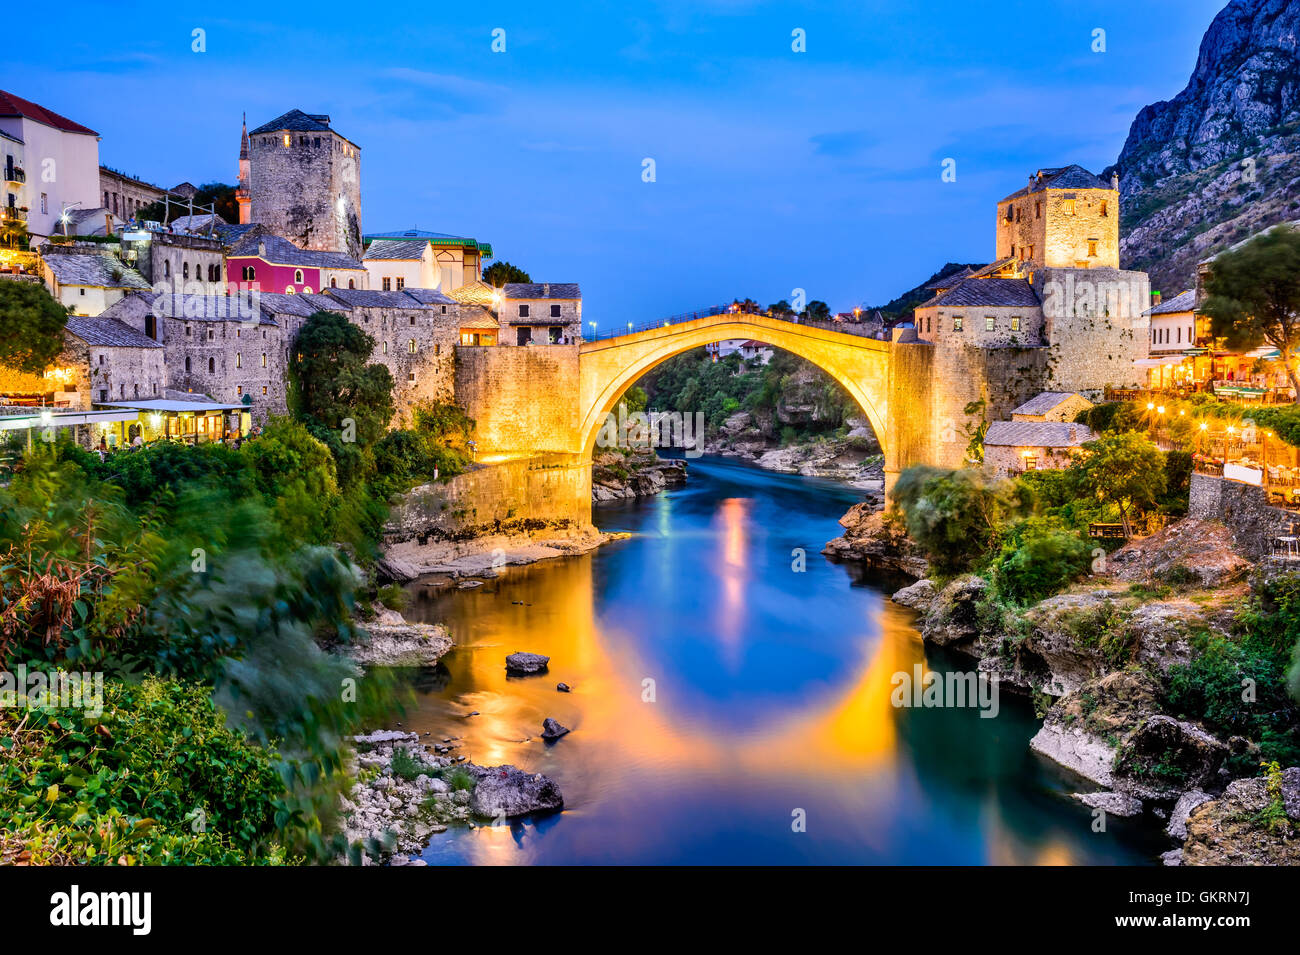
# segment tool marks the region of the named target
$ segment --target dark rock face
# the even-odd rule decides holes
[[[1190,788],[1203,788],[1211,782],[1229,752],[1227,746],[1195,724],[1179,721],[1165,715],[1153,715],[1135,729],[1123,743],[1117,763],[1116,787],[1150,797],[1166,796]]]
[[[476,815],[488,817],[514,817],[536,812],[561,810],[564,804],[562,794],[556,782],[541,774],[529,774],[509,764],[485,769],[470,770],[478,778],[469,807]]]
[[[549,657],[539,654],[524,652],[510,653],[506,658],[506,671],[513,675],[530,675],[546,671],[549,661]]]
[[[1288,0],[1233,0],[1217,16],[1203,37],[1197,64],[1186,88],[1173,99],[1143,107],[1133,123],[1118,162],[1122,175],[1157,178],[1204,168],[1248,150],[1269,130],[1286,123],[1300,121],[1300,59],[1297,55],[1297,37],[1300,33],[1300,6]]]
[[[542,735],[543,739],[550,740],[557,739],[570,732],[569,728],[565,727],[553,718],[547,717],[543,723],[543,730]]]
[[[1300,767],[1290,767],[1281,772],[1281,792],[1270,796],[1267,778],[1240,779],[1230,783],[1219,799],[1202,802],[1191,810],[1185,824],[1187,835],[1180,862],[1185,865],[1300,865],[1300,792]]]
[[[965,575],[947,584],[929,604],[923,628],[924,639],[941,646],[963,646],[975,643],[981,636],[978,608],[978,604],[988,587],[987,581],[975,575]]]
[[[855,505],[838,521],[845,529],[845,535],[828,542],[823,549],[823,554],[844,560],[858,560],[874,567],[899,570],[917,578],[924,578],[928,572],[928,565],[918,548],[907,537],[903,529],[887,521],[872,499]]]

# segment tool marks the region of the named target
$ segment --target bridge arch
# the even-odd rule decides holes
[[[582,344],[579,349],[581,438],[583,455],[589,460],[604,422],[625,391],[651,369],[670,358],[690,349],[729,339],[755,340],[795,354],[822,369],[845,388],[865,413],[888,460],[890,453],[889,410],[891,345],[886,342],[752,314],[726,313]]]

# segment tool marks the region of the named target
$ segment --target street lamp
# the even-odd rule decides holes
[[[60,221],[63,226],[65,239],[68,236],[68,225],[69,221],[68,210],[81,204],[81,200],[70,202],[64,202],[61,206]]]

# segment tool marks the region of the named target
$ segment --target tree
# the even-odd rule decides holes
[[[69,310],[53,298],[43,285],[33,283],[0,281],[0,364],[24,373],[41,374],[60,355],[64,346],[64,333]]]
[[[816,320],[823,321],[828,321],[832,315],[829,307],[826,303],[819,300],[814,300],[807,303],[804,312],[805,317]]]
[[[1154,506],[1165,491],[1167,478],[1163,453],[1146,437],[1136,432],[1108,434],[1082,445],[1085,455],[1070,468],[1078,475],[1081,489],[1103,503],[1113,503],[1119,508],[1126,536],[1131,533],[1129,515],[1135,508],[1144,509]]]
[[[1209,295],[1201,310],[1211,317],[1212,335],[1223,338],[1230,349],[1251,350],[1266,342],[1279,350],[1288,377],[1300,401],[1300,381],[1297,377],[1294,352],[1300,344],[1300,231],[1288,226],[1278,226],[1240,248],[1222,253],[1211,264],[1205,287]]]
[[[215,213],[228,223],[237,223],[239,219],[238,207],[235,197],[236,187],[218,182],[210,182],[199,186],[193,198],[194,214],[206,214],[206,207],[201,213],[200,208],[215,204]],[[173,196],[168,204],[160,200],[140,208],[135,214],[137,220],[163,221],[165,207],[167,222],[190,214],[189,201]]]
[[[776,317],[785,317],[793,314],[793,310],[789,302],[784,299],[770,305],[768,309],[769,313]]]
[[[929,559],[937,568],[947,571],[962,571],[997,543],[1004,524],[1027,506],[1019,487],[1005,480],[989,480],[980,469],[946,470],[918,465],[901,472],[894,490],[894,501],[901,511],[908,535],[926,551]]]
[[[395,411],[392,394],[394,382],[386,366],[368,363],[374,348],[374,339],[339,313],[320,311],[311,316],[300,331],[289,365],[291,409],[316,438],[328,446],[337,460],[343,484],[360,472],[361,452],[380,440]]]
[[[489,266],[484,268],[482,275],[484,281],[496,288],[500,288],[507,283],[530,283],[532,279],[528,273],[506,261],[502,260],[493,263]]]
[[[243,444],[239,452],[251,465],[257,485],[274,511],[284,531],[291,539],[317,543],[330,542],[331,519],[339,498],[335,460],[327,446],[313,436],[303,424],[288,418],[273,416],[266,425],[260,438]]]

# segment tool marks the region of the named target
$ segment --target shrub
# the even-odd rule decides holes
[[[1007,519],[1023,510],[1026,503],[1019,486],[1007,481],[990,481],[979,471],[969,469],[950,471],[928,467],[915,467],[904,470],[897,482],[894,495],[909,536],[925,550],[931,563],[942,572],[957,572],[965,569],[994,545]]]
[[[392,583],[378,589],[378,600],[386,607],[391,610],[400,611],[404,610],[410,604],[410,594],[398,584]]]
[[[990,568],[999,591],[1011,599],[1024,603],[1035,602],[1056,593],[1090,568],[1092,546],[1075,532],[1050,519],[1030,518],[1016,524],[1008,534],[1000,553],[993,561]]]

